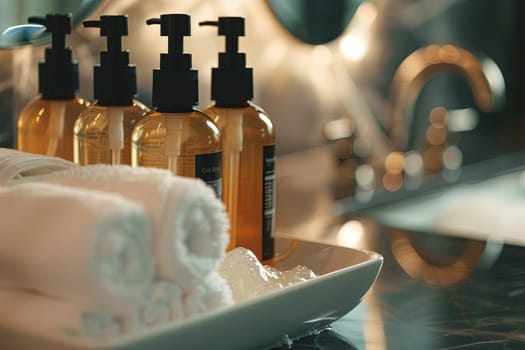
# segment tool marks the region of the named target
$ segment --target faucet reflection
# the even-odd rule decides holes
[[[437,254],[434,249],[429,253],[429,249],[425,249],[423,242],[414,242],[407,233],[401,230],[397,230],[396,234],[392,237],[391,246],[393,256],[401,268],[411,277],[422,281],[427,284],[445,287],[456,284],[465,279],[474,271],[484,251],[485,243],[480,241],[466,241],[463,246],[459,248],[458,255],[453,257]]]

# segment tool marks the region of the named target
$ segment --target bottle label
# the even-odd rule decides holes
[[[195,176],[201,179],[209,186],[215,191],[217,197],[220,199],[222,198],[222,152],[215,152],[217,153],[203,154],[199,154],[195,156]]]
[[[275,221],[274,217],[275,211],[275,188],[274,184],[275,176],[275,145],[263,146],[263,194],[262,198],[263,202],[263,221],[262,225],[263,241],[263,249],[262,256],[263,260],[269,259],[274,256],[274,241]]]

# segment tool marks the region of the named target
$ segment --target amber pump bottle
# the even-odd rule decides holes
[[[52,33],[52,46],[45,49],[45,60],[39,63],[39,95],[27,104],[20,112],[17,123],[17,148],[21,151],[59,157],[73,161],[73,128],[75,120],[81,111],[87,107],[88,101],[75,94],[79,87],[78,63],[73,61],[71,49],[65,47],[65,35],[71,33],[71,24],[72,20],[70,15],[54,14],[48,14],[45,18],[37,17],[29,17],[28,22],[42,25],[46,27],[46,31]]]
[[[195,108],[198,103],[198,72],[191,69],[191,54],[183,54],[183,36],[190,36],[190,16],[183,14],[166,14],[156,18],[147,20],[147,24],[160,24],[161,36],[168,36],[168,53],[160,55],[160,69],[153,70],[153,91],[152,102],[155,108],[136,124],[132,136],[132,165],[137,166],[149,166],[169,169],[176,175],[201,178],[216,191],[217,197],[222,198],[222,146],[219,129],[210,118]]]
[[[101,64],[94,67],[94,96],[96,101],[79,115],[74,126],[74,161],[82,165],[95,164],[124,164],[131,165],[131,135],[133,128],[139,119],[150,110],[145,105],[134,98],[137,92],[136,67],[129,64],[129,52],[122,50],[122,37],[128,34],[127,16],[121,15],[101,16],[99,20],[87,21],[83,22],[84,27],[100,28],[100,35],[107,37],[107,51],[101,53]]]
[[[215,102],[203,112],[211,117],[219,128],[223,139],[223,165],[224,201],[230,218],[231,234],[230,248],[241,246],[251,249],[259,259],[266,260],[274,257],[274,181],[275,137],[273,124],[268,114],[262,109],[250,101],[253,97],[253,70],[245,66],[245,53],[238,53],[238,37],[245,34],[243,17],[219,17],[217,21],[200,22],[201,25],[212,25],[218,27],[218,34],[226,36],[226,51],[219,53],[219,68],[212,68],[212,80],[211,97]]]

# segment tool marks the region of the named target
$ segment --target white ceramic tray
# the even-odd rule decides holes
[[[180,324],[159,326],[145,331],[138,335],[123,337],[109,343],[99,344],[89,343],[72,343],[50,337],[37,336],[28,330],[15,330],[0,324],[0,345],[8,344],[10,349],[69,350],[142,350],[205,349],[222,350],[261,349],[282,344],[284,340],[297,338],[322,329],[346,314],[359,304],[376,279],[382,266],[383,258],[376,253],[301,241],[290,241],[279,238],[278,243],[282,253],[284,247],[288,247],[287,255],[275,265],[278,269],[285,270],[301,264],[313,270],[319,277],[236,305],[199,316]]]

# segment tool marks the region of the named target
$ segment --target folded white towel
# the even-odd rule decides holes
[[[1,345],[2,349],[56,349],[57,347],[46,346],[46,339],[52,344],[57,342],[62,343],[81,343],[87,340],[94,340],[100,342],[122,334],[121,326],[118,322],[107,310],[99,309],[88,310],[84,306],[33,293],[26,290],[8,289],[0,289],[0,323]],[[67,348],[78,348],[72,346]]]
[[[189,287],[184,292],[184,308],[186,317],[191,317],[233,304],[234,303],[231,290],[226,280],[220,276],[218,272],[215,271],[207,277],[203,283]]]
[[[143,301],[144,295],[152,285],[154,270],[150,224],[142,206],[114,194],[70,188],[46,183],[27,183],[0,189],[0,286],[5,286],[31,289],[66,300],[87,305],[105,305],[114,309]]]
[[[25,152],[21,152],[13,149],[0,148],[0,186],[4,186],[14,179],[20,179],[24,177],[45,174],[54,171],[61,170],[77,166],[75,163],[56,157],[44,156]]]
[[[214,274],[212,274],[208,280],[207,287],[208,291],[205,296],[206,303],[211,311],[225,306],[229,306],[234,304],[234,302],[231,289],[226,279],[223,278],[217,270]]]
[[[152,223],[155,243],[155,254],[157,261],[157,279],[175,282],[183,289],[200,282],[216,269],[225,252],[228,241],[228,220],[222,203],[205,183],[198,179],[173,176],[169,170],[149,168],[134,168],[127,166],[92,165],[83,167],[77,167],[40,176],[32,179],[68,186],[116,193],[143,204]]]
[[[148,301],[142,305],[137,306],[128,312],[119,316],[124,333],[129,334],[137,334],[143,330],[164,324],[171,323],[169,324],[177,323],[185,319],[185,315],[182,290],[174,283],[162,281],[156,281],[148,296]]]

